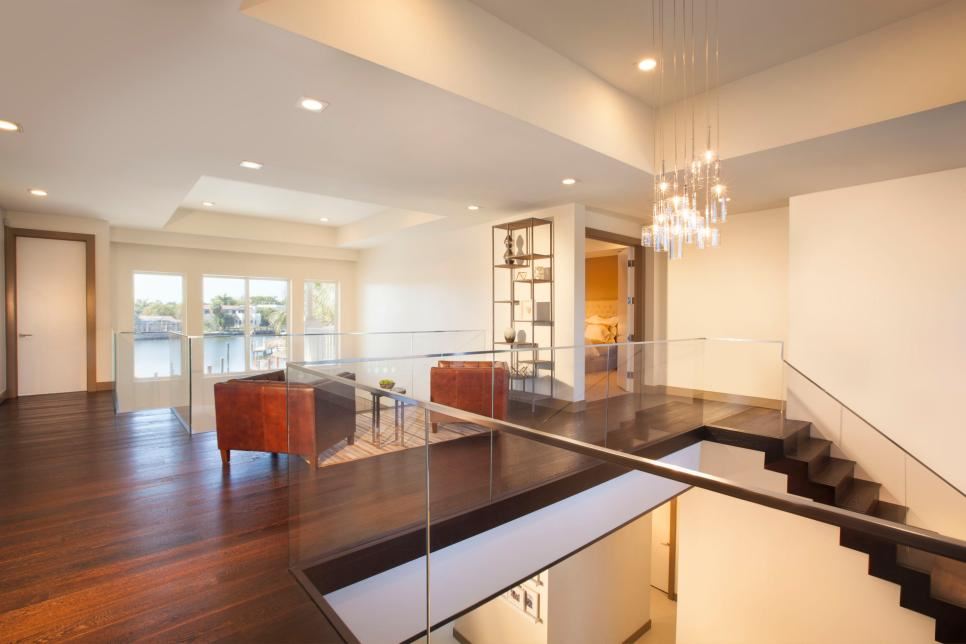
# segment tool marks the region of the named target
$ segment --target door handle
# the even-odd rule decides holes
[[[670,545],[670,543],[668,542],[661,542],[661,545],[669,547]]]
[[[19,338],[32,337],[32,334],[24,333],[18,333]]]

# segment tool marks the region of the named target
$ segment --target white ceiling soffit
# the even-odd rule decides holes
[[[612,157],[641,170],[650,171],[653,110],[570,59],[467,0],[395,0],[387,2],[346,2],[342,0],[256,0],[242,3],[242,11],[255,18],[344,51],[471,100]]]
[[[720,153],[725,159],[763,151],[956,103],[966,99],[966,2],[958,1],[943,5],[852,39],[724,85],[719,92],[721,127]],[[671,146],[673,129],[670,124],[676,110],[680,122],[682,111],[691,112],[692,102],[683,101],[663,107],[660,113],[667,146]],[[695,105],[699,136],[705,122],[702,100]]]
[[[946,170],[966,166],[966,148],[959,133],[966,132],[966,101],[956,104],[826,136],[729,160],[725,179],[734,200],[729,205],[732,212],[755,211],[787,205],[790,196]]]
[[[584,243],[585,257],[604,257],[617,254],[626,248],[624,245],[587,238]]]
[[[946,0],[718,0],[719,8],[721,62],[720,77],[722,83],[727,83],[855,37],[948,1]],[[652,43],[652,0],[610,0],[606,2],[591,2],[584,0],[473,0],[477,5],[577,63],[615,86],[653,106],[660,104],[660,88],[656,73],[644,74],[635,67],[640,60],[655,53]],[[692,4],[695,8],[695,32],[700,35],[704,28],[704,2],[697,0]],[[665,87],[664,103],[682,98],[683,91]],[[664,0],[667,29],[672,25],[672,0]],[[697,78],[704,82],[703,56],[699,56]],[[671,50],[669,42],[665,53],[670,58]],[[710,12],[717,0],[709,0]]]
[[[101,218],[123,227],[162,228],[202,176],[381,205],[400,210],[472,219],[466,205],[478,203],[487,214],[513,214],[565,201],[606,199],[608,208],[627,214],[641,213],[650,176],[632,166],[468,99],[242,15],[237,0],[141,2],[104,0],[88,3],[35,0],[4,3],[0,31],[0,59],[11,61],[0,81],[2,117],[22,123],[24,132],[0,137],[0,208]],[[318,115],[297,108],[301,96],[316,97],[331,104]],[[29,187],[44,187],[51,195],[42,201],[26,194]],[[238,167],[244,158],[261,162],[265,167],[257,172]],[[579,177],[577,186],[561,186],[561,177]]]
[[[253,183],[206,176],[202,176],[185,198],[182,207],[199,210],[206,210],[205,202],[213,203],[212,211],[332,226],[341,226],[386,210],[387,206]]]

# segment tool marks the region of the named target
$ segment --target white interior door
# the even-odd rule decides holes
[[[670,501],[652,511],[651,567],[651,585],[665,592],[669,592],[670,550]]]
[[[85,242],[23,237],[16,238],[16,276],[18,349],[17,353],[18,395],[27,395],[82,391],[87,390],[86,247]]]

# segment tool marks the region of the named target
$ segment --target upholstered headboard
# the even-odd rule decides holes
[[[587,300],[585,306],[585,319],[596,315],[605,318],[618,316],[619,300]]]

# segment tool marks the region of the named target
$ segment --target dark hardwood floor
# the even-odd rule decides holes
[[[26,397],[0,406],[0,641],[53,641],[76,638],[92,641],[178,641],[339,642],[338,635],[288,571],[290,555],[301,563],[356,552],[364,559],[378,551],[373,544],[388,546],[390,560],[417,557],[426,515],[426,449],[413,449],[314,470],[286,457],[240,451],[223,469],[213,433],[189,436],[167,410],[114,416],[110,393]],[[612,477],[586,457],[499,433],[473,436],[431,446],[431,502],[434,549]],[[742,408],[710,402],[702,406],[636,396],[602,403],[513,410],[512,420],[548,431],[631,450],[701,427],[710,410],[733,414]],[[321,588],[389,565],[384,547],[376,560],[361,566],[359,557],[344,558],[353,568],[347,575],[327,573]],[[479,517],[478,525],[464,520],[468,511]],[[289,468],[300,473],[297,485],[289,478]],[[592,475],[572,477],[592,469]]]
[[[0,641],[150,641],[317,642],[341,641],[288,571],[289,492],[286,457],[242,452],[223,470],[213,434],[188,436],[168,410],[114,416],[111,393],[25,397],[0,406]]]

